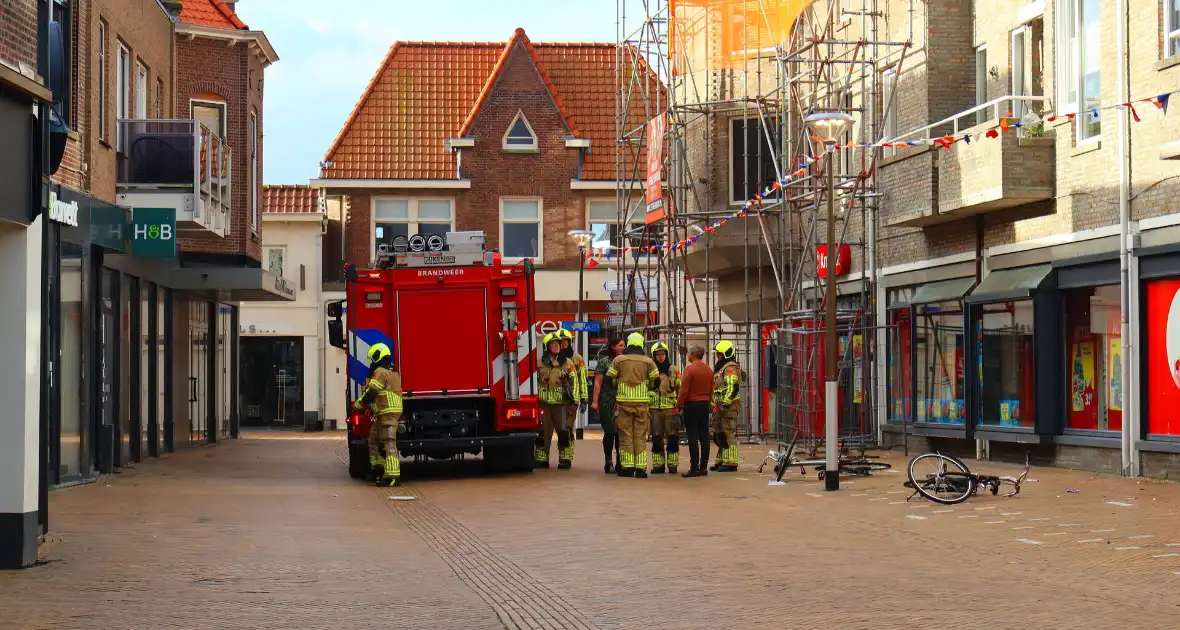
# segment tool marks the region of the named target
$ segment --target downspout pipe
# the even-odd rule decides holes
[[[1129,379],[1132,365],[1131,354],[1133,350],[1130,334],[1131,281],[1130,272],[1131,254],[1130,197],[1129,193],[1130,183],[1128,121],[1129,112],[1123,107],[1117,115],[1118,172],[1119,178],[1118,186],[1120,225],[1120,303],[1121,307],[1120,326],[1121,363],[1120,368],[1124,383],[1121,392],[1121,406],[1123,417],[1121,424],[1121,455],[1122,471],[1125,476],[1139,476],[1137,453],[1135,449],[1135,439],[1139,432],[1139,417],[1132,406],[1132,393],[1138,385],[1137,379]],[[1127,0],[1116,0],[1116,22],[1118,103],[1128,102],[1127,71],[1128,58],[1127,41]]]

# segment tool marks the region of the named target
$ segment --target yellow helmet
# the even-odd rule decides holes
[[[572,332],[564,328],[560,328],[555,334],[557,335],[558,339],[570,340],[571,341],[573,340],[573,336]]]
[[[385,343],[377,343],[370,347],[367,355],[370,362],[378,362],[391,355],[391,350]]]
[[[645,341],[644,337],[641,333],[635,332],[628,335],[626,343],[627,347],[638,347],[642,349]]]
[[[726,340],[722,340],[713,348],[716,352],[721,354],[724,359],[733,359],[735,355],[735,349],[731,341]]]
[[[544,335],[543,340],[543,345],[547,348],[550,343],[556,342],[560,342],[560,337],[556,332],[551,332]]]
[[[650,348],[651,355],[654,357],[655,353],[659,351],[669,352],[669,347],[665,343],[661,341],[656,341]]]

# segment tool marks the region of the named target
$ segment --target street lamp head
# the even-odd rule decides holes
[[[853,123],[853,117],[845,112],[835,111],[831,112],[819,112],[806,116],[805,121],[814,135],[826,145],[836,144],[842,137],[845,131]]]
[[[577,245],[581,249],[585,249],[591,242],[595,235],[594,232],[587,230],[570,230],[567,234]]]

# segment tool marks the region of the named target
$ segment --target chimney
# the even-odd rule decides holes
[[[236,11],[236,4],[238,0],[221,0],[231,11]]]

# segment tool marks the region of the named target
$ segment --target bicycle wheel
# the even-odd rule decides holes
[[[891,465],[884,462],[862,461],[854,461],[841,464],[840,468],[848,474],[859,476],[868,476],[872,473],[891,469]]]
[[[927,499],[940,504],[951,505],[961,503],[971,496],[976,491],[976,481],[965,464],[956,458],[939,453],[925,453],[912,459],[908,466],[908,477],[915,490]]]

